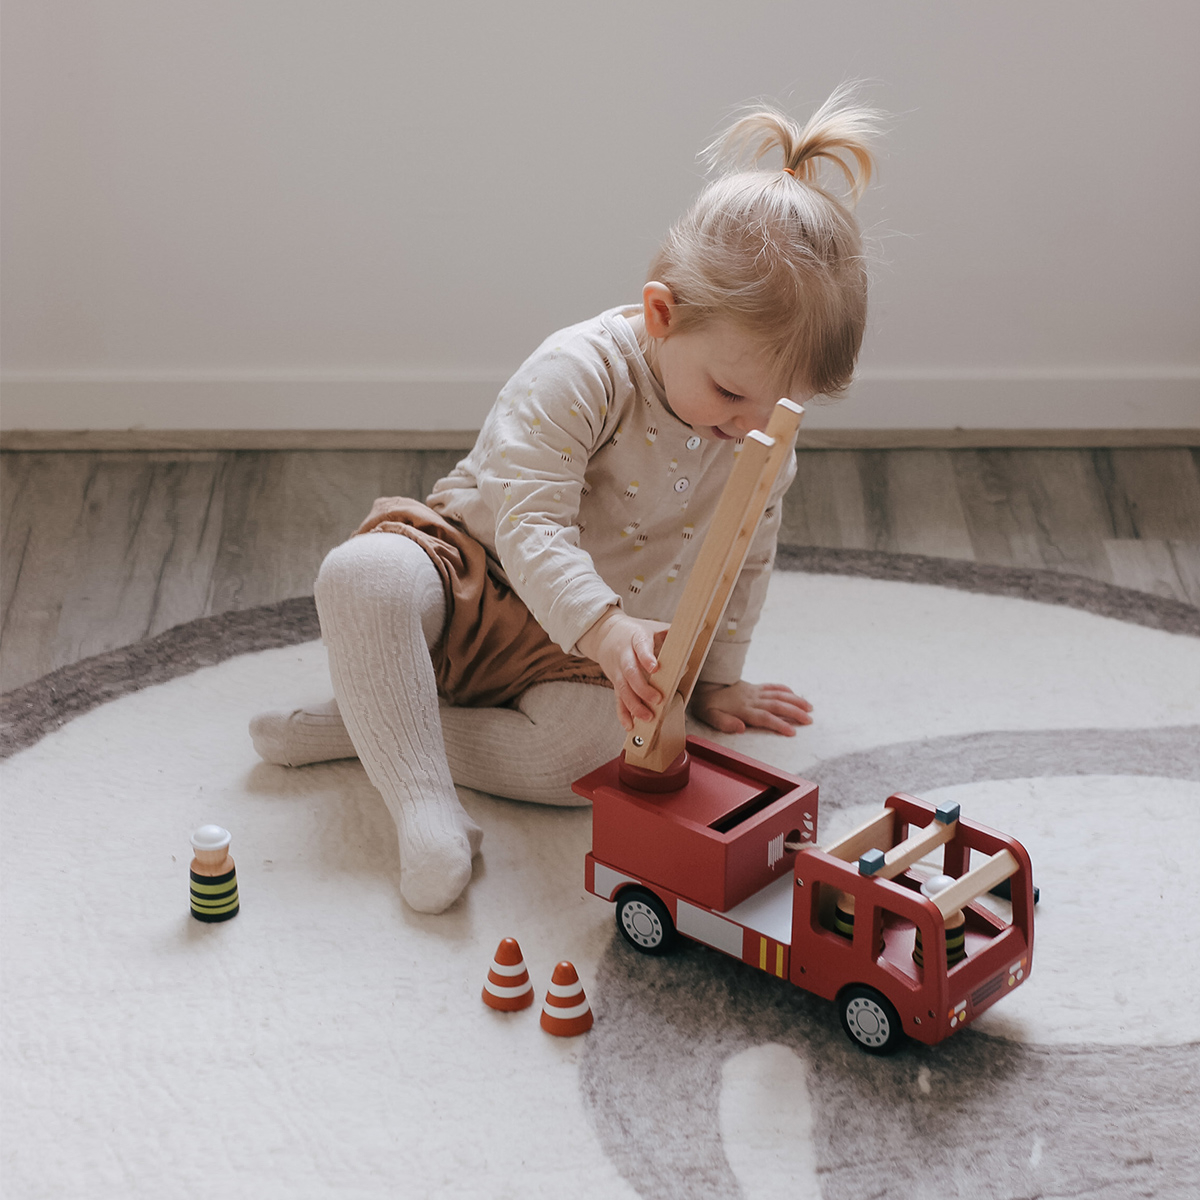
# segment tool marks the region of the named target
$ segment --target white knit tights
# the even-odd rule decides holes
[[[269,762],[295,765],[357,755],[395,820],[399,839],[402,896],[415,910],[439,913],[465,889],[482,835],[459,802],[453,783],[511,798],[559,805],[586,804],[570,790],[570,782],[618,754],[623,740],[610,689],[585,684],[547,683],[530,688],[513,708],[440,708],[428,649],[440,638],[445,618],[445,597],[439,574],[423,550],[403,534],[377,533],[357,537],[332,550],[323,564],[314,590],[337,701],[311,708],[261,714],[250,723],[256,751]]]

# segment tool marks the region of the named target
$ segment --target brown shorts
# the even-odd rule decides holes
[[[354,535],[383,532],[409,536],[426,551],[442,578],[447,597],[447,618],[444,636],[431,653],[439,694],[455,706],[498,706],[508,703],[536,683],[567,680],[611,687],[599,666],[589,659],[567,655],[553,643],[515,592],[490,572],[485,547],[421,502],[401,497],[377,498],[370,514]]]

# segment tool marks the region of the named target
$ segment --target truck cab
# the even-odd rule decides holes
[[[885,1045],[884,1023],[923,1043],[933,1044],[956,1032],[1030,976],[1033,940],[1033,886],[1029,856],[1017,840],[960,817],[957,806],[939,809],[918,798],[899,793],[887,798],[882,813],[831,846],[802,850],[794,862],[791,982],[837,1003],[849,1035],[870,1050]],[[981,902],[983,895],[1007,881],[1012,918]],[[922,893],[922,883],[937,872],[956,881],[932,897]],[[948,933],[956,929],[960,943],[956,962],[948,962]],[[845,910],[853,911],[851,929],[846,929]],[[940,853],[941,864],[927,864]]]

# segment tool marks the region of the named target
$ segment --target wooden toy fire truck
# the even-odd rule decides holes
[[[837,1003],[843,1027],[853,1042],[871,1053],[890,1054],[910,1038],[932,1045],[961,1029],[1030,976],[1033,936],[1033,886],[1029,855],[1016,840],[909,795],[890,796],[880,814],[829,846],[815,846],[819,794],[816,784],[772,771],[703,739],[688,738],[692,767],[689,784],[673,793],[638,796],[622,785],[613,762],[578,781],[577,790],[593,800],[593,849],[586,857],[586,889],[616,904],[617,929],[630,945],[647,954],[665,954],[680,934]],[[704,785],[732,768],[740,781],[764,784],[735,804],[715,799],[726,790]],[[981,903],[980,897],[1008,879],[1012,919]],[[931,895],[921,887],[940,875],[947,886]],[[941,849],[941,864],[917,865]]]
[[[635,723],[621,756],[574,783],[574,789],[593,802],[593,848],[586,858],[587,890],[616,903],[617,929],[633,947],[650,954],[664,953],[678,933],[836,1002],[847,1034],[866,1051],[885,1055],[909,1037],[931,1045],[954,1033],[1029,977],[1033,937],[1033,887],[1029,856],[1017,841],[908,795],[892,795],[879,815],[832,845],[817,849],[818,786],[707,741],[686,736],[683,713],[785,456],[791,452],[803,409],[785,399],[779,402],[765,433],[751,432],[744,441],[663,644],[654,681],[664,698],[652,720]],[[1011,894],[1011,919],[1001,918],[980,903],[981,896],[1006,880]],[[940,872],[917,865],[941,848]]]

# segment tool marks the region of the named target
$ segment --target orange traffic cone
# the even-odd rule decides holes
[[[569,1037],[584,1033],[593,1026],[593,1015],[574,967],[568,960],[556,965],[543,1007],[540,1022],[543,1029],[556,1036]]]
[[[487,1006],[500,1011],[516,1011],[530,1006],[534,999],[532,986],[518,942],[512,938],[505,938],[500,942],[483,988],[482,999]]]

